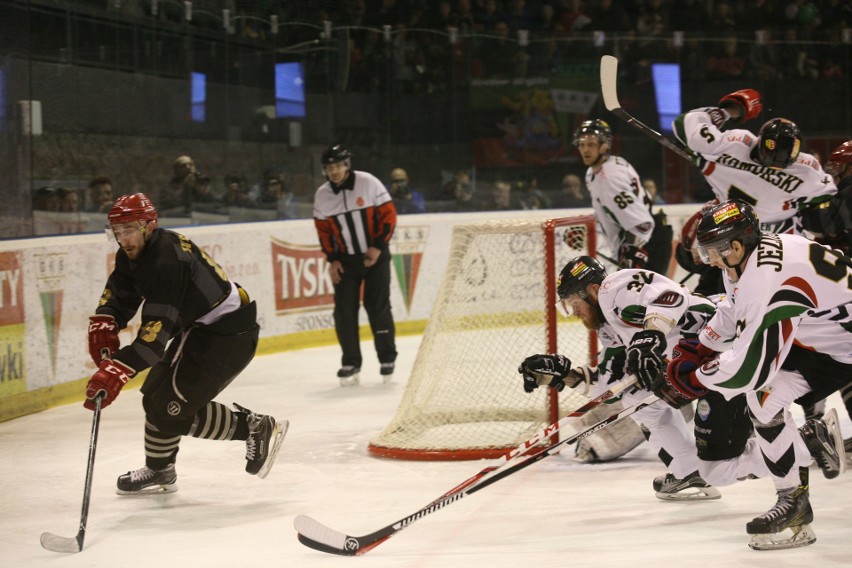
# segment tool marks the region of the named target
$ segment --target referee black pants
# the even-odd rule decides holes
[[[363,302],[374,339],[374,343],[380,364],[394,362],[397,355],[395,344],[395,329],[390,300],[390,253],[384,251],[376,264],[368,268],[363,266],[363,255],[353,255],[340,259],[344,269],[340,282],[334,288],[335,307],[333,312],[337,337],[342,350],[341,365],[361,368],[362,363],[359,329],[359,316],[361,287],[363,282]]]

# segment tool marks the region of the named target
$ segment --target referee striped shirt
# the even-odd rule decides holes
[[[374,176],[367,172],[353,170],[339,186],[334,186],[329,180],[320,186],[315,195],[313,216],[322,249],[329,261],[339,260],[343,255],[362,255],[371,247],[386,250],[395,228],[397,214],[390,195],[384,185]]]

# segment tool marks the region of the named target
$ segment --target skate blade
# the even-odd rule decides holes
[[[358,375],[354,375],[349,377],[343,377],[339,378],[340,386],[343,387],[358,386],[360,382]]]
[[[169,484],[167,485],[156,485],[148,487],[138,491],[126,491],[116,488],[116,494],[124,496],[145,496],[162,494],[173,493],[178,490],[177,484]]]
[[[748,543],[749,547],[755,550],[776,550],[803,547],[813,544],[816,540],[816,536],[809,524],[805,524],[794,527],[791,527],[787,530],[777,533],[752,534],[750,542]],[[785,538],[787,534],[791,535]]]
[[[823,420],[826,426],[833,438],[835,443],[835,449],[839,457],[839,471],[836,477],[842,474],[846,471],[847,459],[844,443],[839,425],[839,421],[836,409],[832,408],[824,415]]]
[[[655,496],[659,499],[666,501],[680,501],[685,502],[715,500],[721,498],[721,493],[714,487],[706,487],[704,488],[691,488],[687,490],[675,493],[669,493],[655,492]]]
[[[289,428],[289,421],[285,420],[276,420],[276,423],[273,438],[274,439],[269,456],[257,474],[257,477],[262,479],[266,477],[272,468],[272,467],[277,456],[284,438]]]
[[[383,384],[387,384],[392,382],[394,377],[392,373],[388,375],[382,375],[382,378]]]

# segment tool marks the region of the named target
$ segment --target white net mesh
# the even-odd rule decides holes
[[[542,222],[533,220],[475,222],[455,226],[445,277],[420,345],[415,364],[395,419],[371,442],[370,451],[379,455],[412,459],[464,459],[496,455],[523,442],[555,418],[550,408],[547,387],[526,395],[516,368],[527,355],[548,352],[547,309],[551,309],[556,297],[547,297],[546,278],[553,280],[567,260],[581,254],[594,254],[588,248],[594,228],[591,218],[578,218],[576,222],[562,220],[555,234],[555,269],[545,269],[546,240]],[[562,319],[557,327],[557,351],[568,356],[577,365],[588,363],[590,336],[579,320]],[[560,415],[572,410],[587,401],[569,389],[560,395]]]

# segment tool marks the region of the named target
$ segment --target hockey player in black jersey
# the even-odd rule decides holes
[[[141,388],[145,413],[144,440],[146,466],[118,477],[119,495],[176,491],[175,462],[182,436],[219,440],[246,441],[246,472],[264,478],[270,471],[289,423],[253,412],[234,403],[235,411],[213,400],[254,358],[259,336],[255,304],[241,286],[229,280],[221,267],[192,241],[180,234],[157,227],[157,212],[151,200],[143,193],[119,197],[108,214],[109,230],[120,246],[115,258],[115,266],[89,324],[88,340],[90,354],[98,368],[87,385],[85,407],[94,410],[97,397],[104,408],[115,400],[123,386],[141,370],[151,369]],[[141,307],[141,327],[133,342],[121,348],[118,334]]]

